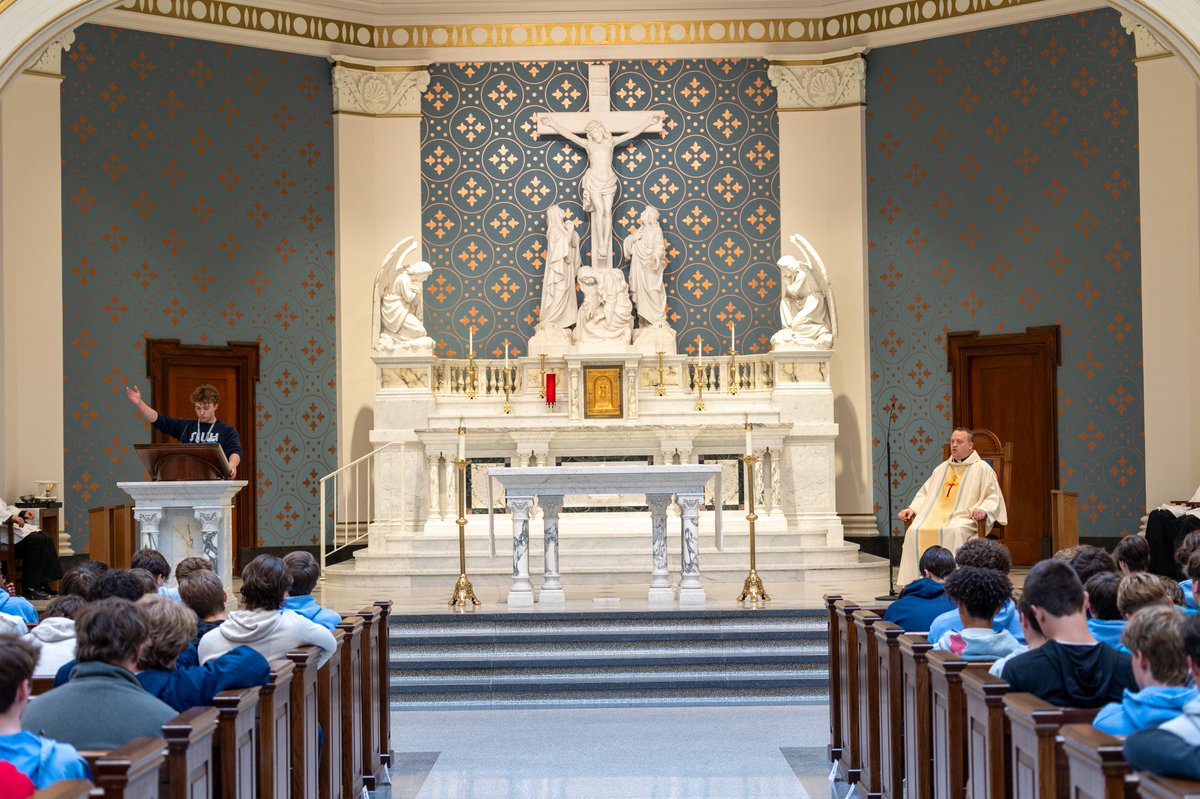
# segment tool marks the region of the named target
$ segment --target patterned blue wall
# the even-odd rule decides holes
[[[952,425],[945,338],[946,331],[1019,332],[1032,325],[1060,324],[1062,328],[1062,364],[1058,372],[1059,474],[1062,488],[1079,492],[1081,521],[1087,536],[1135,532],[1145,507],[1138,198],[1137,107],[1133,45],[1111,9],[876,50],[868,55],[868,124],[870,318],[874,406],[883,407],[894,395],[901,409],[893,431],[895,508],[904,507],[937,460]],[[883,420],[875,417],[875,498],[881,529],[885,530],[886,474]]]
[[[423,103],[421,166],[425,257],[435,269],[426,285],[425,319],[440,356],[465,357],[469,326],[475,326],[476,353],[487,358],[503,355],[503,340],[509,339],[512,354],[521,354],[538,320],[546,207],[561,203],[580,234],[587,264],[590,247],[589,225],[579,200],[578,180],[587,163],[583,151],[557,137],[537,137],[533,118],[538,112],[587,110],[587,66],[584,61],[436,64]],[[615,166],[622,184],[614,212],[614,237],[628,236],[647,202],[661,210],[669,260],[665,273],[670,318],[681,350],[694,354],[696,335],[702,335],[706,353],[728,348],[729,324],[735,320],[741,351],[765,352],[778,325],[778,132],[775,94],[762,60],[612,61],[611,98],[614,110],[663,110],[667,115],[664,134],[634,139],[616,151]]]
[[[77,549],[86,544],[86,507],[125,501],[115,482],[142,479],[143,471],[131,445],[149,440],[150,432],[125,399],[123,385],[145,382],[144,338],[176,338],[191,344],[259,341],[262,374],[257,388],[258,538],[265,545],[309,544],[316,526],[316,480],[336,464],[333,230],[333,149],[329,63],[321,59],[89,25],[77,30],[77,41],[63,61],[64,377],[67,523]]]

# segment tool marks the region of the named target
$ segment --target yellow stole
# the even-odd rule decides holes
[[[958,507],[961,496],[961,488],[970,465],[950,463],[944,473],[938,495],[928,501],[927,510],[917,530],[917,552],[918,558],[929,546],[942,545],[942,532]]]

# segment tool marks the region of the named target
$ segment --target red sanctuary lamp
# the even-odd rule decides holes
[[[549,409],[554,410],[556,399],[556,375],[552,372],[545,375],[545,399]]]

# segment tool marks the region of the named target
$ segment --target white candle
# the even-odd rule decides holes
[[[745,426],[745,454],[750,457],[753,453],[752,440],[752,426],[748,421],[748,416]]]
[[[736,351],[736,322],[731,322],[731,351]]]
[[[698,371],[702,371],[702,350],[701,337],[697,335],[696,341],[697,345],[698,359]],[[703,381],[703,377],[701,374],[701,381]]]
[[[469,331],[469,354],[473,354],[473,325]]]
[[[505,364],[506,376],[509,369],[509,361],[508,342],[509,341],[505,340],[504,345]]]
[[[458,460],[463,461],[465,460],[465,452],[466,442],[465,429],[460,419],[460,424],[458,432]]]

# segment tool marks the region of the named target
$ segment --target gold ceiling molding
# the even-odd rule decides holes
[[[848,37],[970,16],[985,12],[1036,4],[1046,0],[909,0],[857,11],[810,18],[568,22],[393,25],[373,25],[218,0],[127,0],[116,9],[125,12],[307,39],[313,41],[377,49],[418,49],[553,46],[720,44],[793,43],[831,42]]]

